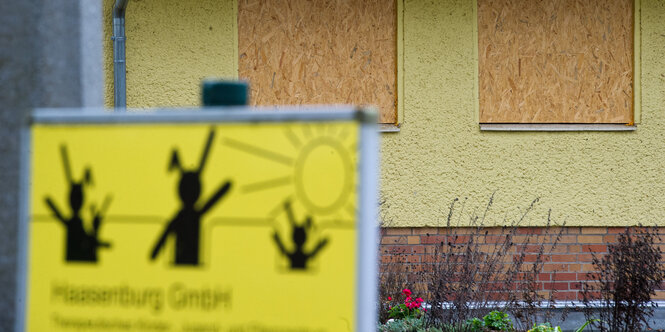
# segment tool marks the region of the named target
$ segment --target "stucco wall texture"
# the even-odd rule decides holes
[[[496,191],[495,202],[486,223],[503,223],[504,217],[513,220],[538,196],[540,200],[523,225],[543,225],[547,220],[547,210],[552,209],[553,222],[585,226],[613,226],[638,224],[665,224],[665,154],[665,56],[665,0],[641,0],[642,58],[642,116],[636,132],[480,132],[475,109],[477,101],[474,90],[475,75],[473,2],[465,0],[437,1],[416,1],[406,0],[404,8],[404,122],[399,134],[384,135],[382,149],[382,218],[386,224],[398,226],[429,226],[444,225],[450,203],[454,198],[467,199],[465,212],[456,213],[462,224],[469,222],[468,215],[476,209],[480,215],[490,195]]]
[[[201,104],[200,89],[201,79],[208,77],[218,77],[233,78],[237,77],[237,52],[235,44],[235,2],[231,0],[129,0],[126,13],[127,107],[134,108],[169,106],[196,106]],[[112,34],[112,10],[115,0],[104,0],[105,72],[105,104],[109,107],[113,105],[113,47],[111,38]]]
[[[553,223],[579,226],[665,225],[665,56],[665,0],[641,0],[641,120],[635,132],[480,132],[477,117],[476,69],[477,61],[474,57],[474,2],[469,0],[445,0],[438,1],[404,0],[403,27],[403,68],[399,68],[404,84],[401,132],[382,134],[381,219],[386,225],[399,227],[444,226],[450,204],[456,197],[467,203],[457,205],[453,223],[460,226],[468,225],[472,213],[482,214],[490,196],[495,193],[494,202],[485,224],[500,224],[517,219],[536,197],[541,199],[521,225],[545,225],[550,208]],[[131,0],[127,11],[128,105],[134,107],[198,105],[200,78],[208,76],[236,76],[237,61],[235,57],[234,5],[232,1],[157,1]],[[112,102],[112,83],[111,44],[106,42],[107,106]],[[110,18],[108,18],[106,35],[110,36]],[[106,8],[111,8],[111,0],[105,0]]]

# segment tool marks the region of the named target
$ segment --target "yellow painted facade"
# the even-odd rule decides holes
[[[477,62],[474,50],[475,38],[474,2],[469,0],[419,1],[400,0],[399,10],[403,10],[399,34],[400,112],[401,132],[382,135],[381,216],[385,224],[392,226],[444,226],[451,200],[468,198],[463,211],[457,210],[455,225],[466,225],[473,211],[482,212],[490,196],[497,193],[487,223],[502,224],[505,218],[514,219],[536,198],[541,199],[522,225],[544,225],[550,208],[554,222],[580,226],[620,226],[640,223],[665,225],[665,59],[665,2],[658,0],[641,0],[639,5],[641,13],[639,24],[641,77],[638,91],[641,102],[640,122],[635,132],[483,132],[479,129],[477,111]],[[130,0],[127,12],[127,99],[129,107],[194,106],[200,104],[200,79],[209,76],[237,77],[237,56],[234,1],[158,1]],[[107,106],[112,104],[111,0],[105,0],[106,65]]]
[[[208,77],[237,78],[237,49],[235,39],[235,1],[199,0],[161,0],[157,1],[139,0],[129,0],[126,13],[127,99],[127,107],[135,108],[174,106],[194,106],[200,104],[200,84],[202,79]],[[113,74],[112,31],[112,10],[115,0],[104,0],[104,26],[105,72],[106,76],[105,89],[105,100],[107,107],[113,104]]]

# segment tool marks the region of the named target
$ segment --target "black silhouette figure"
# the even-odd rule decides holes
[[[103,217],[110,203],[111,197],[107,196],[101,209],[96,211],[94,205],[91,205],[92,225],[92,230],[88,232],[85,228],[81,216],[81,210],[85,202],[84,185],[92,185],[91,171],[88,167],[84,172],[83,180],[79,182],[74,182],[71,174],[71,170],[66,146],[61,145],[61,153],[66,177],[70,187],[69,194],[69,203],[72,213],[70,218],[65,218],[49,195],[45,197],[45,202],[52,212],[54,216],[64,224],[66,228],[66,260],[70,262],[97,262],[97,249],[101,247],[110,248],[110,243],[99,241],[99,232]]]
[[[284,205],[288,218],[293,229],[292,234],[292,239],[295,246],[294,250],[292,252],[288,252],[276,231],[273,235],[274,241],[283,255],[287,256],[290,261],[290,268],[293,270],[301,270],[306,269],[307,261],[318,254],[320,250],[324,248],[328,242],[327,238],[321,240],[311,252],[305,253],[304,246],[307,240],[308,233],[312,226],[312,219],[308,216],[302,226],[296,225],[295,219],[291,207],[290,202],[287,201]]]
[[[200,178],[214,138],[214,130],[211,129],[209,136],[201,157],[198,169],[194,170],[184,170],[180,163],[177,150],[173,150],[169,171],[176,168],[181,172],[181,176],[178,187],[178,194],[182,204],[180,211],[171,219],[152,250],[151,259],[155,259],[164,245],[168,236],[172,233],[175,235],[175,265],[199,265],[199,253],[201,220],[202,216],[212,208],[229,190],[231,186],[231,181],[225,182],[207,201],[202,207],[197,207],[202,187]]]

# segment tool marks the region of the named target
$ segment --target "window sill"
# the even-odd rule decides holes
[[[480,131],[528,131],[532,132],[536,131],[551,132],[578,131],[634,131],[637,129],[636,125],[612,124],[480,124]]]
[[[400,127],[399,125],[391,124],[378,124],[379,129],[378,131],[382,133],[395,133],[400,132]]]

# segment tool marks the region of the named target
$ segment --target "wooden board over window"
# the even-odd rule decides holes
[[[369,104],[379,106],[381,123],[396,123],[396,0],[238,0],[239,77],[250,81],[251,89],[251,104],[256,105],[291,104]]]
[[[479,78],[480,122],[485,123],[633,123],[633,0],[478,0]]]

